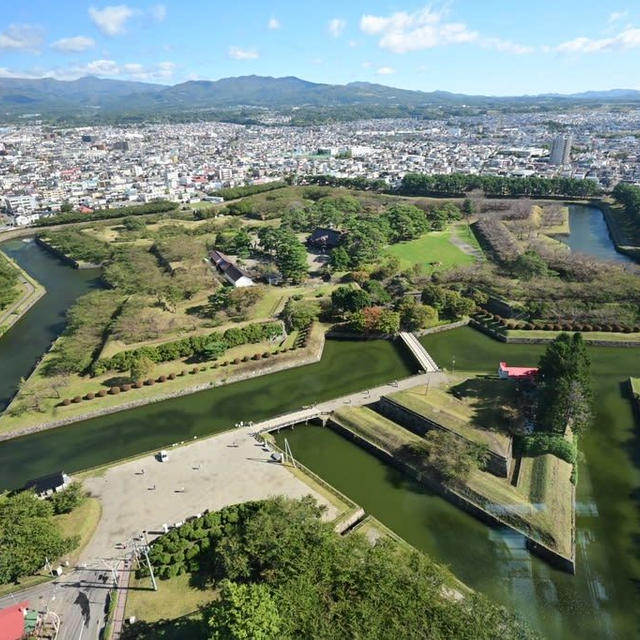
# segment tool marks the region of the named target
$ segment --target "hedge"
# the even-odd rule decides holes
[[[219,357],[229,348],[249,343],[254,344],[282,335],[282,325],[277,322],[251,324],[244,327],[235,327],[228,329],[223,333],[217,332],[202,336],[194,336],[154,346],[146,346],[120,352],[109,358],[103,358],[94,363],[92,370],[92,375],[100,375],[110,370],[123,371],[128,371],[137,358],[145,356],[155,363],[159,363],[171,361],[186,357],[196,357],[202,359],[210,359]]]
[[[544,433],[539,433],[535,435],[524,437],[522,440],[522,455],[533,457],[546,454],[551,454],[571,464],[575,464],[577,457],[577,446],[572,442],[559,435],[548,434]]]

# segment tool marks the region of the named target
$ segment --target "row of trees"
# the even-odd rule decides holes
[[[62,224],[116,218],[126,216],[159,213],[165,213],[176,209],[176,204],[172,202],[164,200],[160,200],[133,206],[119,207],[108,209],[97,209],[91,213],[87,214],[74,211],[64,212],[39,219],[34,226],[43,227]]]
[[[151,546],[150,559],[163,578],[186,572],[197,575],[199,582],[207,587],[215,587],[218,597],[202,609],[202,629],[198,637],[223,640],[244,638],[258,640],[305,638],[323,640],[354,638],[398,639],[447,638],[482,640],[504,636],[522,640],[537,637],[511,614],[476,593],[453,598],[447,573],[422,553],[407,550],[384,538],[374,545],[363,535],[340,536],[333,531],[333,524],[321,521],[322,510],[310,496],[299,500],[279,498],[227,507],[216,513],[206,514],[159,538]],[[142,622],[131,625],[129,638],[153,637],[155,628]]]
[[[307,251],[292,229],[286,226],[275,227],[262,227],[258,233],[260,244],[265,253],[273,258],[278,269],[284,278],[294,283],[302,282],[308,276]]]
[[[236,199],[282,188],[288,185],[284,182],[278,181],[263,184],[242,186],[239,187],[225,188],[215,191],[209,193],[209,195],[221,197],[227,200]]]
[[[612,193],[613,197],[620,203],[624,205],[626,213],[640,224],[640,187],[624,183],[618,183]]]
[[[278,322],[252,324],[241,327],[232,327],[222,333],[216,332],[206,335],[188,337],[154,346],[150,345],[131,350],[122,351],[109,358],[100,358],[92,367],[92,375],[100,375],[110,370],[123,371],[130,371],[137,360],[145,358],[154,363],[166,362],[176,360],[180,358],[195,358],[203,360],[209,360],[219,357],[229,348],[249,343],[253,344],[272,339],[282,335],[282,325]]]
[[[481,190],[486,196],[509,197],[548,197],[553,196],[576,197],[588,197],[597,196],[600,190],[594,181],[563,177],[551,178],[545,178],[533,176],[527,177],[512,177],[485,175],[455,174],[428,175],[411,173],[404,176],[397,192],[409,196],[423,196],[436,195],[459,196],[473,190]]]
[[[15,300],[16,300],[19,294],[19,291],[16,286],[18,280],[17,271],[0,252],[0,310],[5,308]]]

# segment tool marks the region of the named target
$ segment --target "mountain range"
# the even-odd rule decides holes
[[[216,81],[189,81],[171,86],[150,83],[100,78],[91,75],[70,81],[50,79],[0,78],[0,111],[4,117],[29,113],[52,114],[78,114],[92,110],[111,113],[156,113],[242,107],[286,108],[305,106],[312,107],[341,107],[352,105],[406,106],[411,107],[472,104],[485,105],[500,103],[588,101],[605,102],[640,100],[640,91],[623,89],[567,94],[546,94],[535,96],[511,96],[507,97],[475,96],[438,91],[428,92],[400,89],[372,83],[356,82],[340,85],[309,82],[292,76],[277,78],[252,75],[220,79]]]

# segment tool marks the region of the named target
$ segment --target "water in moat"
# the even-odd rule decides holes
[[[613,261],[625,263],[634,263],[634,260],[625,254],[618,252],[611,237],[602,211],[596,207],[584,205],[569,205],[570,234],[557,236],[558,240],[569,246],[572,251],[587,254],[601,260]]]
[[[596,403],[596,424],[580,443],[583,459],[580,465],[577,498],[577,572],[574,577],[556,570],[526,551],[521,537],[485,526],[347,440],[323,427],[303,427],[282,431],[278,439],[288,438],[294,456],[414,545],[428,553],[432,558],[448,566],[466,583],[516,611],[549,638],[616,639],[636,638],[640,632],[640,563],[637,550],[640,539],[640,516],[638,500],[640,493],[640,442],[626,383],[629,375],[640,376],[640,349],[591,347]],[[545,347],[538,345],[506,345],[466,327],[420,340],[440,366],[451,368],[454,357],[456,370],[494,371],[501,359],[514,366],[536,364]]]
[[[27,377],[38,360],[64,328],[66,311],[79,296],[99,286],[99,270],[75,270],[42,249],[31,239],[26,240],[13,240],[1,244],[0,249],[46,288],[47,292],[31,309],[25,316],[0,338],[0,412],[4,409],[16,391],[21,377]]]
[[[516,610],[549,638],[633,638],[640,632],[640,564],[637,551],[640,538],[639,488],[640,444],[626,385],[628,375],[640,376],[640,349],[593,347],[591,351],[597,406],[596,425],[581,443],[584,459],[580,465],[577,512],[577,575],[573,577],[553,569],[524,550],[522,540],[481,524],[342,438],[323,428],[300,428],[286,434],[296,456],[433,559],[447,565],[469,585]],[[322,362],[36,434],[0,444],[0,488],[17,488],[30,478],[60,469],[71,472],[228,428],[240,420],[256,420],[411,374],[414,368],[404,352],[391,343],[380,341],[350,342],[328,341]],[[0,341],[0,389],[12,389],[62,328],[64,311],[77,296],[96,285],[95,273],[79,272],[65,267],[33,245],[11,242],[2,248],[48,288],[49,293]],[[500,359],[514,365],[535,364],[545,347],[501,344],[466,327],[421,340],[439,365],[450,368],[454,357],[456,370],[494,371]],[[11,345],[13,335],[22,339],[22,348]]]

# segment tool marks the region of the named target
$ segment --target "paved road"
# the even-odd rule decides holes
[[[61,624],[58,640],[97,640],[105,619],[106,599],[112,584],[111,573],[103,568],[84,568],[80,567],[53,581],[7,596],[0,598],[0,609],[28,599],[31,608],[43,613],[48,609],[56,612],[60,618]]]

